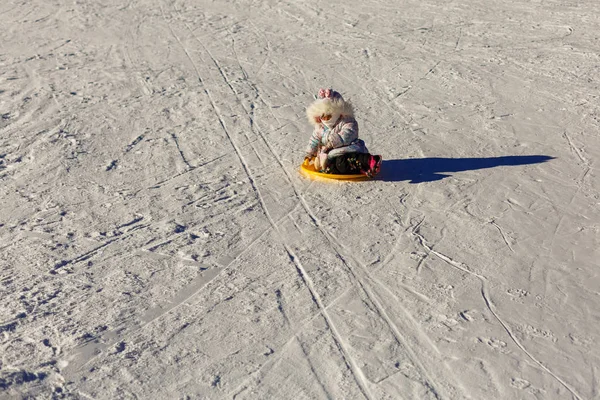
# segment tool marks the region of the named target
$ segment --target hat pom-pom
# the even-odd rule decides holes
[[[318,99],[340,100],[344,100],[340,93],[330,88],[326,89],[320,88],[318,94]]]

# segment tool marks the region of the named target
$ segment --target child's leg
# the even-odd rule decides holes
[[[368,153],[346,153],[334,158],[335,159],[329,161],[329,165],[326,172],[334,174],[364,174],[371,178],[378,174],[381,168],[382,158],[378,155],[372,155]]]
[[[328,169],[327,173],[338,174],[358,174],[369,169],[369,166],[371,155],[367,153],[346,153],[338,156],[329,161]]]

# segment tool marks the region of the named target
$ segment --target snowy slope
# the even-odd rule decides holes
[[[373,2],[140,0],[122,1],[6,0],[0,3],[0,322],[0,397],[268,399],[600,399],[600,277],[600,180],[595,162],[600,158],[600,11],[595,0],[482,0]],[[354,103],[362,137],[372,152],[385,157],[378,179],[356,183],[310,180],[297,172],[311,130],[303,111],[320,87],[333,87]]]

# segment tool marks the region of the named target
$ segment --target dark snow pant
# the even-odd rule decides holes
[[[370,166],[371,154],[367,153],[345,153],[333,158],[333,159],[328,160],[328,165],[325,171],[326,173],[339,174],[359,174],[363,171],[368,171]]]

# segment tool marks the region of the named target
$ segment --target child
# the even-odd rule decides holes
[[[369,177],[373,177],[379,172],[382,160],[381,156],[369,154],[364,141],[358,138],[358,124],[354,117],[353,107],[350,102],[345,101],[339,93],[331,89],[320,89],[318,97],[306,110],[308,119],[314,126],[314,130],[307,147],[305,160],[312,160],[317,171],[334,174],[363,174]]]

